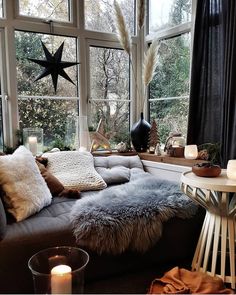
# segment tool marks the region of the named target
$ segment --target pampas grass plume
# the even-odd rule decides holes
[[[146,53],[144,57],[143,70],[143,79],[145,86],[148,86],[152,79],[153,78],[155,69],[157,65],[157,55],[159,47],[160,46],[158,41],[156,39],[150,46]]]
[[[138,23],[139,29],[141,29],[144,23],[145,13],[145,0],[138,0]]]
[[[130,55],[131,51],[131,45],[130,36],[125,22],[123,14],[119,5],[116,0],[114,2],[114,4],[117,28],[118,32],[118,38],[123,49]]]

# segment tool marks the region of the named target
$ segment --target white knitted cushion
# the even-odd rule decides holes
[[[82,191],[93,190],[97,190],[105,188],[106,184],[100,175],[96,171],[94,167],[94,161],[93,157],[90,152],[68,151],[60,151],[62,152],[46,153],[42,156],[48,158],[48,163],[47,167],[50,172],[67,188],[74,188]]]
[[[16,221],[20,221],[41,210],[45,206],[50,205],[52,197],[45,181],[41,175],[37,165],[36,166],[35,160],[31,153],[24,146],[20,146],[12,155],[9,155],[0,157],[0,183],[2,186],[4,193],[4,199],[8,211],[15,217]]]

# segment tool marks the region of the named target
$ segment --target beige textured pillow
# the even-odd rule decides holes
[[[80,191],[95,190],[103,189],[107,186],[102,178],[96,171],[94,167],[94,161],[93,157],[90,152],[68,151],[60,151],[62,152],[46,153],[42,156],[48,158],[48,162],[47,169],[67,188],[79,189]]]
[[[50,204],[52,197],[45,181],[41,175],[39,170],[32,155],[24,146],[20,146],[12,155],[8,155],[0,158],[0,183],[5,193],[4,195],[4,199],[8,211],[15,217],[16,221],[20,221],[39,211],[44,207]]]

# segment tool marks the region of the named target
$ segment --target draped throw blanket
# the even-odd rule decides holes
[[[233,290],[225,288],[224,284],[221,278],[217,277],[213,277],[208,274],[200,272],[192,271],[183,268],[175,267],[169,271],[165,273],[163,277],[155,279],[152,283],[148,294],[235,294]]]
[[[74,233],[78,245],[87,247],[100,254],[102,253],[117,254],[121,253],[128,249],[134,251],[144,252],[154,245],[161,237],[163,227],[162,223],[175,216],[182,218],[190,218],[196,213],[197,207],[190,199],[181,193],[178,184],[171,182],[161,180],[147,173],[140,173],[134,180],[124,184],[111,187],[99,192],[96,195],[85,197],[77,201],[73,207],[70,216]]]

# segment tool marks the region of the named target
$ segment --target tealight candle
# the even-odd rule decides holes
[[[198,150],[197,145],[186,145],[184,151],[184,157],[187,159],[196,159],[198,156]]]
[[[61,264],[56,266],[51,269],[51,294],[71,294],[72,292],[72,279],[71,268],[70,266]]]
[[[35,136],[29,136],[28,139],[29,149],[34,156],[37,154],[37,137]]]
[[[229,160],[227,166],[227,176],[229,179],[236,180],[236,160]]]

